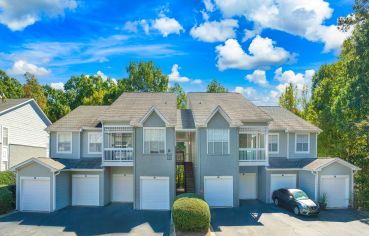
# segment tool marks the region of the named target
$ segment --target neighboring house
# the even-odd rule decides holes
[[[51,124],[51,123],[41,109],[33,99],[26,98],[24,99],[0,99],[0,158],[1,162],[0,167],[0,171],[3,171],[32,157],[47,156],[48,152],[49,134],[44,129]]]
[[[70,205],[83,206],[103,206],[111,202],[132,202],[134,209],[169,210],[177,192],[181,191],[177,176],[180,165],[184,166],[184,190],[204,194],[205,200],[213,207],[237,207],[241,199],[258,199],[265,202],[271,202],[271,193],[281,187],[300,188],[307,192],[311,198],[318,200],[323,194],[327,195],[328,207],[345,208],[349,206],[353,193],[353,174],[358,168],[338,158],[317,159],[317,137],[321,130],[281,107],[257,107],[238,93],[188,93],[188,110],[176,110],[176,95],[169,93],[124,93],[111,106],[81,106],[47,128],[50,133],[50,158],[33,158],[12,168],[17,174],[17,209],[24,211],[53,211]]]

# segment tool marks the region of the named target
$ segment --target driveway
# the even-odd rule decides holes
[[[224,208],[212,209],[212,226],[217,235],[221,236],[225,235],[230,236],[288,236],[292,235],[301,236],[360,236],[369,235],[369,212],[359,212],[352,210],[330,210],[324,211],[317,217],[296,217],[291,213],[286,210],[273,206],[275,205],[266,204],[255,201],[244,201],[239,208]]]
[[[117,235],[163,235],[168,236],[170,225],[170,211],[138,211],[132,209],[132,204],[111,204],[105,207],[68,207],[52,213],[29,213],[19,212],[0,218],[0,235],[103,235],[108,235],[112,234]]]

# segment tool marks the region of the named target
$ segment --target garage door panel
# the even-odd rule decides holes
[[[91,206],[98,206],[99,204],[99,176],[97,175],[73,175],[72,180],[72,205]]]
[[[133,202],[133,191],[134,187],[133,182],[133,175],[115,174],[113,175],[112,176],[112,201],[117,202]]]
[[[274,191],[279,189],[282,188],[288,188],[292,189],[296,188],[296,175],[294,174],[272,174],[271,176],[270,195],[270,199],[271,201],[271,197]]]
[[[204,179],[204,191],[205,199],[209,206],[216,207],[232,207],[233,205],[233,177],[231,176],[218,176],[220,177],[205,176]]]
[[[170,190],[169,181],[169,177],[140,177],[141,187],[140,195],[141,201],[141,209],[154,210],[170,210],[170,199],[169,188]]]
[[[50,211],[50,178],[21,178],[20,195],[20,211]]]
[[[256,199],[257,197],[257,182],[256,173],[243,173],[241,174],[240,175],[240,180],[239,195],[240,199]]]
[[[327,200],[327,207],[330,208],[347,208],[349,204],[349,176],[321,176],[320,196],[321,195],[326,194]]]

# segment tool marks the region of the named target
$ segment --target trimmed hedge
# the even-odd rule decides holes
[[[198,194],[194,193],[182,193],[184,194],[177,195],[175,199],[176,200],[182,198],[196,198],[204,200],[203,195]]]
[[[14,205],[13,193],[9,190],[8,186],[2,186],[4,187],[0,187],[0,214],[6,213],[11,210],[13,209]]]
[[[174,202],[172,211],[173,221],[175,226],[177,230],[184,232],[207,232],[210,226],[210,222],[211,218],[210,210],[208,204],[203,200],[196,198],[183,197],[178,199]]]
[[[0,172],[0,186],[3,185],[15,185],[16,181],[15,174],[13,172],[9,171],[2,171],[4,172]]]

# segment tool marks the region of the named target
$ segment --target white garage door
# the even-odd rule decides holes
[[[141,209],[152,210],[170,210],[169,183],[169,177],[162,177],[144,176],[140,176],[140,185],[141,193],[140,197],[141,201]]]
[[[20,187],[20,211],[50,211],[50,178],[46,177],[20,177],[21,184]]]
[[[233,207],[233,176],[205,176],[204,179],[204,195],[206,202],[210,205],[208,206],[217,207]]]
[[[282,188],[288,188],[292,189],[296,188],[296,175],[294,174],[271,174],[271,183],[270,196],[270,200],[271,202],[271,197],[274,191],[279,189]]]
[[[97,175],[73,175],[72,180],[72,205],[91,206],[98,206],[99,204],[99,176]]]
[[[256,180],[257,182],[256,173],[241,173],[239,183],[240,183],[239,192],[239,198],[242,199],[256,199],[257,197],[257,185]]]
[[[330,208],[347,208],[349,204],[349,176],[345,175],[329,176],[331,175],[324,176],[324,174],[321,178],[320,195],[322,196],[325,192],[327,199],[327,207]]]
[[[133,188],[134,190],[133,183],[133,175],[119,174],[113,174],[112,177],[112,187],[111,185],[112,193],[112,201],[115,202],[133,202]]]

